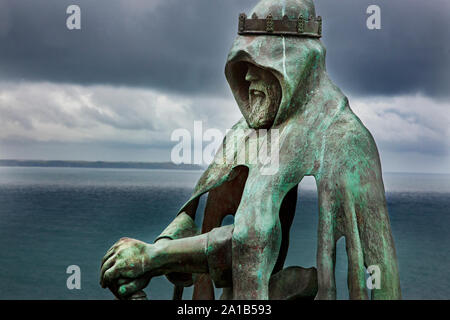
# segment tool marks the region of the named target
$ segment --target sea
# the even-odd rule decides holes
[[[189,197],[202,171],[188,170],[102,169],[74,168],[0,167],[0,299],[93,299],[110,300],[115,298],[110,292],[99,285],[100,263],[105,252],[121,237],[130,237],[151,243],[172,220],[180,207]],[[386,173],[383,175],[391,224],[398,257],[403,299],[450,299],[450,175],[430,174]],[[295,265],[306,267],[316,266],[317,228],[318,220],[317,192],[313,178],[307,177],[300,183],[298,203],[290,237],[290,246],[285,266]],[[336,272],[338,299],[347,299],[347,262],[345,250],[345,239],[338,241]],[[150,300],[171,299],[174,286],[163,276],[154,278],[145,290]],[[80,267],[80,289],[68,289],[67,282],[72,273],[67,273],[67,268],[73,265]],[[202,197],[196,221],[200,225],[205,201]],[[191,299],[192,288],[185,288],[182,299]]]

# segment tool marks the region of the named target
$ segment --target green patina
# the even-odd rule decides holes
[[[266,248],[259,256],[236,257],[249,278],[253,269],[257,270],[255,277],[260,280],[268,278],[260,272],[270,273],[276,259],[279,246],[278,215],[282,201],[286,194],[300,182],[305,175],[312,175],[317,180],[319,199],[327,199],[319,203],[320,217],[329,216],[319,231],[319,236],[327,240],[322,246],[335,247],[334,243],[342,236],[346,236],[349,259],[349,282],[351,298],[363,298],[367,295],[365,287],[364,266],[378,264],[383,271],[383,282],[391,284],[371,293],[374,298],[400,298],[400,293],[397,263],[384,197],[384,191],[377,148],[371,135],[350,108],[347,99],[340,90],[328,77],[325,67],[325,49],[319,39],[268,35],[248,36],[237,36],[229,54],[225,74],[241,111],[247,107],[247,102],[242,92],[243,81],[242,62],[271,71],[279,82],[282,92],[282,98],[272,128],[282,131],[280,150],[280,162],[277,174],[270,176],[261,176],[258,165],[248,163],[212,165],[205,171],[187,205],[204,193],[221,185],[237,165],[249,167],[249,175],[235,219],[235,231],[240,242]],[[256,13],[261,18],[271,13],[274,19],[282,19],[282,11],[290,18],[296,18],[301,14],[305,16],[315,16],[312,1],[289,0],[283,7],[269,0],[260,2],[250,14]],[[335,285],[319,288],[318,298],[335,298]],[[323,261],[328,260],[330,253],[319,246],[318,251],[318,266],[327,265]],[[242,138],[234,136],[234,130],[225,139],[236,139],[238,147],[235,154],[242,152],[239,148],[245,148]],[[332,277],[334,267],[318,269],[319,277]],[[249,129],[243,117],[233,128]],[[250,261],[258,267],[246,267],[242,261]],[[243,273],[236,273],[237,281],[242,281]],[[346,212],[342,217],[339,212]]]
[[[218,268],[230,268],[232,280],[230,299],[269,299],[269,282],[274,273],[282,269],[288,246],[285,237],[289,233],[290,221],[295,212],[297,186],[305,176],[313,176],[316,181],[319,198],[319,222],[317,256],[317,277],[318,289],[316,299],[336,299],[336,287],[334,273],[336,242],[345,236],[348,261],[348,285],[351,299],[368,299],[365,278],[366,267],[376,265],[381,269],[381,288],[372,291],[372,299],[397,299],[401,297],[396,253],[391,232],[377,147],[370,133],[350,108],[348,100],[338,87],[330,80],[325,67],[325,48],[317,37],[264,34],[237,35],[229,53],[225,68],[225,75],[243,116],[226,136],[223,147],[217,153],[216,158],[199,180],[192,196],[180,210],[179,215],[163,233],[162,238],[178,239],[186,237],[192,242],[172,242],[185,250],[171,271],[184,270],[206,251],[208,263],[201,259],[195,262],[207,264],[210,273],[219,273],[211,267],[217,262],[208,257],[225,243],[230,246],[217,260],[227,260],[232,265]],[[193,233],[183,234],[183,230],[193,230],[190,220],[194,217],[200,196],[209,192],[208,203],[216,197],[225,204],[236,190],[227,186],[246,174],[241,194],[234,210],[223,205],[223,210],[232,210],[235,218],[231,239],[224,242],[209,235],[213,227],[220,227],[220,219],[202,230],[208,235],[207,245],[201,237],[192,243]],[[265,165],[254,161],[259,148],[248,149],[250,129],[268,124],[271,131],[279,130],[279,147],[277,169],[271,174],[262,174]],[[315,18],[315,9],[311,0],[287,0],[283,1],[261,0],[248,16],[266,17],[270,14],[275,22],[286,16],[294,21],[301,15],[306,18]],[[169,260],[172,251],[165,247],[153,261],[155,265],[161,265],[163,260]],[[221,209],[221,203],[209,203],[210,207]],[[261,135],[270,146],[272,142],[267,135]],[[236,147],[230,151],[225,147],[229,142]],[[204,222],[210,219],[205,212]],[[131,277],[132,271],[123,273]],[[278,102],[273,110],[273,100]],[[204,270],[197,266],[192,270]],[[213,218],[217,212],[210,212]],[[186,266],[179,262],[186,260]],[[226,162],[222,159],[235,159]]]

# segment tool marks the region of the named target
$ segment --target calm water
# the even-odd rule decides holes
[[[151,242],[174,217],[178,209],[188,198],[201,172],[191,171],[137,170],[55,168],[0,168],[0,299],[112,299],[112,295],[98,285],[100,260],[107,249],[123,235]],[[392,227],[397,249],[403,295],[404,299],[450,299],[450,256],[449,252],[450,236],[450,175],[398,174],[385,174],[384,178]],[[299,203],[291,234],[291,245],[286,265],[314,266],[317,237],[317,198],[313,181],[308,179],[301,183]],[[345,245],[342,239],[338,244],[337,268],[338,298],[347,298]],[[146,291],[150,299],[171,299],[172,287],[164,277],[153,279]],[[66,267],[74,264],[81,267],[81,290],[68,290],[66,286]],[[185,290],[185,298],[189,298],[192,290]]]

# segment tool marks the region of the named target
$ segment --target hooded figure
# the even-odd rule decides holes
[[[336,299],[335,274],[336,241],[345,236],[348,261],[348,286],[351,299],[367,299],[366,268],[379,272],[379,289],[372,290],[372,299],[396,299],[401,298],[396,253],[391,233],[378,152],[373,137],[350,108],[348,101],[341,91],[329,78],[325,68],[325,49],[319,38],[321,34],[321,19],[316,17],[312,0],[261,0],[249,15],[255,20],[264,19],[266,32],[246,30],[247,17],[241,15],[239,33],[229,53],[225,68],[225,75],[243,116],[228,133],[215,159],[201,177],[192,196],[180,210],[178,216],[158,238],[155,244],[165,243],[165,255],[172,250],[166,246],[170,239],[186,248],[196,240],[199,247],[205,245],[205,268],[172,267],[152,274],[167,274],[174,271],[194,273],[195,289],[194,298],[213,298],[211,279],[219,287],[228,287],[225,297],[237,299],[266,299],[270,297],[269,288],[271,276],[282,270],[288,247],[289,231],[295,211],[298,185],[305,176],[314,176],[317,185],[319,204],[319,221],[317,259],[317,299]],[[193,223],[200,195],[206,193],[208,197],[201,230],[197,231]],[[113,269],[110,262],[102,272],[104,286],[125,275],[120,269]],[[289,22],[299,21],[298,27],[306,30],[303,35],[291,35],[287,32],[275,32]],[[193,282],[187,274],[173,273],[168,277],[179,285],[188,285]],[[234,215],[234,225],[220,228],[223,218],[229,214]],[[105,261],[124,246],[119,241],[105,257]],[[267,161],[260,161],[261,153],[272,151]],[[247,147],[254,141],[257,146],[256,150]],[[186,253],[183,259],[193,255]],[[315,31],[308,35],[307,30]],[[160,259],[155,255],[153,261]]]

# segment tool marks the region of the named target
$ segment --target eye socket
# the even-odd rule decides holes
[[[244,106],[248,108],[249,104],[249,92],[250,82],[246,80],[246,76],[249,69],[249,63],[240,61],[241,62],[235,62],[230,65],[230,69],[232,77],[232,81],[230,83],[231,86],[239,105]]]
[[[249,82],[256,81],[260,79],[261,77],[261,70],[255,66],[249,65],[246,67],[248,68],[246,73],[245,80]]]

